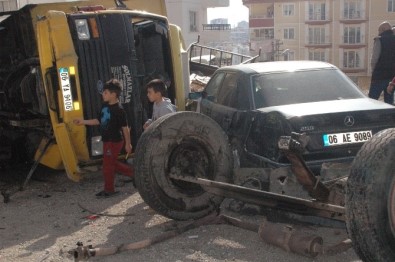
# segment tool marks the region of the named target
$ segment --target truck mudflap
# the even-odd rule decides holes
[[[73,148],[72,141],[66,126],[63,122],[54,127],[54,131],[56,135],[56,139],[61,156],[63,160],[63,164],[67,175],[72,181],[78,182],[81,178],[81,177],[78,165],[78,161],[77,157]]]

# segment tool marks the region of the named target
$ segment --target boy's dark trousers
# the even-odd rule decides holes
[[[119,161],[118,160],[118,156],[124,144],[124,140],[119,142],[103,142],[103,165],[104,187],[104,192],[115,192],[114,182],[116,172],[121,174],[129,177],[133,177],[133,168],[128,165]]]

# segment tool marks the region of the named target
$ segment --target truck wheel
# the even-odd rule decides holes
[[[233,160],[229,144],[226,135],[218,124],[207,116],[193,112],[178,112],[163,116],[148,127],[144,132],[137,145],[135,163],[136,185],[143,200],[154,210],[167,217],[178,220],[199,219],[217,210],[223,198],[207,193],[204,188],[196,184],[170,179],[169,174],[197,177],[224,182],[229,182],[232,176]]]
[[[353,162],[349,178],[347,183],[346,206],[347,227],[350,238],[351,238],[356,252],[363,261],[395,261],[395,128],[387,129],[377,134],[369,141],[363,145]]]

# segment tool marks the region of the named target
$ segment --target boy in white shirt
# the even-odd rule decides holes
[[[161,79],[155,79],[151,81],[146,85],[147,93],[149,101],[154,103],[153,107],[153,111],[152,118],[147,120],[143,127],[145,129],[154,121],[162,116],[176,111],[176,107],[172,104],[170,99],[165,97],[166,91],[166,85]]]

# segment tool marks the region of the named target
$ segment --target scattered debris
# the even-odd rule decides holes
[[[95,215],[89,215],[84,218],[91,220],[95,220],[101,216]]]
[[[124,251],[142,249],[177,236],[189,230],[197,228],[204,225],[223,224],[232,225],[250,231],[257,232],[260,238],[267,243],[277,246],[289,252],[293,252],[305,256],[313,258],[325,252],[329,254],[335,254],[346,250],[351,247],[351,241],[347,240],[325,249],[323,247],[323,241],[322,237],[312,234],[307,233],[300,229],[296,230],[292,226],[285,224],[265,222],[260,225],[253,223],[243,221],[229,216],[213,213],[205,217],[177,227],[172,230],[163,233],[154,237],[140,241],[127,244],[122,244],[116,247],[100,248],[94,248],[92,245],[84,246],[80,240],[77,244],[77,248],[70,250],[68,253],[74,256],[75,261],[83,261],[95,256],[104,256],[116,254]],[[188,239],[196,239],[199,235],[189,235]]]
[[[98,212],[93,211],[83,206],[81,205],[83,204],[78,203],[78,206],[84,211],[86,211],[92,214],[93,215],[99,216],[114,217],[120,217],[131,216],[135,216],[135,214],[134,213],[118,214],[113,214]]]
[[[193,74],[190,75],[190,86],[191,92],[202,92],[210,79],[210,77],[206,76],[201,76],[193,73]]]
[[[324,250],[324,253],[328,255],[336,255],[336,254],[344,252],[351,248],[352,248],[352,240],[350,239],[345,239],[339,243],[329,247]]]
[[[293,252],[301,255],[314,258],[323,252],[323,241],[322,237],[316,235],[310,234],[296,230],[292,226],[278,223],[265,222],[259,227],[259,231],[258,233],[260,238],[267,243],[277,246],[289,252]]]

